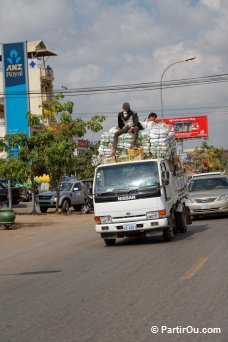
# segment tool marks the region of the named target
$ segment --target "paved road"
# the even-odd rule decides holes
[[[228,334],[227,326],[227,285],[228,263],[227,252],[228,218],[195,221],[186,235],[177,235],[174,241],[170,243],[141,239],[120,240],[115,247],[104,247],[103,242],[94,231],[93,215],[58,215],[52,213],[45,215],[17,215],[16,229],[12,231],[0,230],[0,342],[108,342],[187,341],[226,342]],[[152,326],[166,326],[181,331],[184,327],[191,326],[195,328],[221,328],[222,334],[171,334],[166,332],[154,334],[150,331]]]

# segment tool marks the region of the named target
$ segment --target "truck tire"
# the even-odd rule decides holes
[[[116,239],[104,239],[105,245],[108,246],[114,246],[115,244]]]
[[[176,212],[176,220],[177,228],[180,233],[186,233],[187,229],[187,223],[186,210],[184,205],[183,208],[182,212]]]
[[[163,233],[162,238],[163,236],[163,241],[170,241],[172,240],[174,236],[175,226],[176,222],[175,224],[175,216],[173,210],[170,214],[170,220],[169,227],[163,229]]]
[[[62,206],[62,210],[65,212],[68,212],[70,208],[70,203],[68,199],[64,199],[66,200],[63,200]]]
[[[40,212],[42,213],[46,213],[48,209],[48,207],[40,206]]]

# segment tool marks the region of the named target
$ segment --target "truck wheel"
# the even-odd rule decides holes
[[[42,213],[46,213],[48,209],[47,207],[40,206],[40,212]]]
[[[172,240],[174,236],[175,224],[175,218],[173,210],[170,214],[170,220],[169,227],[165,228],[164,230],[163,228],[163,233],[162,238],[163,236],[163,241],[170,241]]]
[[[185,206],[183,206],[183,208],[182,212],[177,212],[176,214],[176,218],[177,228],[180,233],[186,233],[187,229],[187,220]]]
[[[62,209],[64,212],[68,212],[70,208],[70,204],[69,200],[65,199],[62,204]]]
[[[115,244],[116,239],[104,239],[105,245],[108,246],[114,246]]]

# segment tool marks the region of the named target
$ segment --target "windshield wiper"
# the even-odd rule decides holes
[[[129,189],[128,194],[134,192],[139,192],[141,190],[149,189],[153,188],[160,189],[160,185],[158,184],[156,185],[152,185],[144,186],[130,190]]]
[[[118,195],[116,193],[112,192],[104,192],[100,193],[95,194],[99,196],[110,195]]]

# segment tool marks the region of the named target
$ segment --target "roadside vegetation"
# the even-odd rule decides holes
[[[31,131],[36,128],[36,133],[28,138],[25,133],[12,134],[8,134],[0,142],[0,150],[8,153],[8,159],[0,159],[0,177],[10,180],[15,180],[19,182],[24,182],[29,179],[31,183],[31,187],[33,204],[33,212],[35,212],[35,192],[37,188],[37,183],[34,178],[47,174],[50,176],[50,186],[57,190],[57,200],[59,197],[59,191],[61,180],[65,175],[78,174],[77,168],[79,168],[79,176],[84,177],[92,177],[94,168],[92,165],[92,154],[95,148],[92,143],[88,150],[80,156],[75,156],[75,151],[76,147],[75,138],[79,138],[84,136],[88,130],[96,132],[102,129],[102,123],[106,117],[97,114],[87,121],[80,118],[73,119],[73,112],[74,104],[70,101],[64,101],[64,95],[58,92],[55,96],[49,108],[50,117],[28,113],[28,120]],[[17,150],[17,153],[11,154],[12,150]],[[58,212],[58,199],[56,209]]]
[[[197,169],[198,169],[202,163],[202,159],[206,159],[211,171],[222,171],[227,170],[228,164],[228,160],[224,156],[222,147],[216,147],[212,145],[208,145],[207,141],[204,140],[201,145],[201,146],[195,148],[195,149],[192,156],[192,164],[196,170]]]

